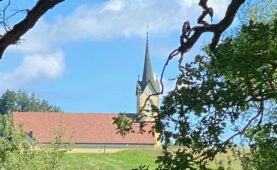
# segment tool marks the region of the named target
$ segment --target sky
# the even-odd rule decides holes
[[[138,75],[142,75],[145,52],[147,25],[148,25],[150,53],[154,74],[159,76],[169,53],[178,47],[183,22],[189,20],[192,26],[196,25],[196,20],[203,10],[197,5],[199,0],[81,0],[68,0],[60,4],[42,17],[32,30],[22,37],[20,44],[11,46],[6,50],[0,64],[0,94],[8,89],[13,90],[26,89],[29,93],[34,92],[42,99],[47,99],[49,103],[60,107],[66,112],[114,113],[123,112],[134,113],[136,109],[136,100],[135,91]],[[230,0],[209,0],[208,6],[213,6],[215,14],[213,22],[217,23],[224,15]],[[173,60],[169,65],[164,80],[167,92],[175,85],[170,79],[174,78],[178,75],[177,61]],[[200,39],[190,53],[186,54],[185,62],[193,60],[194,56],[201,53],[201,46],[210,43],[208,34]],[[23,9],[28,8],[34,4],[37,0],[18,0],[13,2],[11,9]]]

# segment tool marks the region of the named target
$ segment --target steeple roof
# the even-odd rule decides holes
[[[155,81],[154,78],[150,56],[149,48],[148,37],[148,31],[147,33],[147,37],[146,46],[145,57],[143,73],[142,81],[138,81],[139,84],[142,91],[144,90],[148,83],[150,83],[151,89],[154,90],[155,93],[159,92],[159,85],[158,81]]]
[[[150,81],[154,86],[154,78],[152,68],[151,62],[149,49],[148,42],[148,32],[147,34],[147,38],[146,47],[145,56],[144,67],[142,80],[142,84],[145,85]]]

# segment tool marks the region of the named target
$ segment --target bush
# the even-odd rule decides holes
[[[0,169],[5,169],[10,170],[8,169],[31,170],[37,170],[44,169],[42,170],[65,169],[61,163],[61,159],[65,153],[69,149],[69,145],[64,145],[61,140],[62,134],[62,130],[57,130],[54,136],[53,142],[46,147],[41,146],[39,143],[30,138],[28,134],[24,130],[21,125],[15,127],[12,122],[10,115],[0,117],[1,122],[0,129]]]

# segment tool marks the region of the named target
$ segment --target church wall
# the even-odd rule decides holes
[[[137,109],[138,111],[139,113],[139,111],[143,106],[144,105],[146,100],[149,95],[148,93],[147,95],[146,89],[148,88],[145,88],[145,89],[142,93],[137,96],[138,98],[138,102],[139,108]],[[153,106],[154,105],[158,107],[159,107],[159,95],[155,95],[157,96],[151,96],[149,100],[151,100]],[[158,139],[160,135],[159,133],[155,132],[154,136],[156,140],[156,144],[155,145],[156,147],[160,147],[161,145],[161,140]],[[144,121],[154,121],[154,119],[152,118],[148,118],[144,119]],[[144,115],[147,113],[143,112],[141,113]],[[158,114],[154,112],[153,115],[154,115]]]
[[[149,94],[146,93],[146,90],[144,90],[143,93],[142,92],[139,96],[139,108],[140,110],[143,106],[146,100],[149,95]],[[150,99],[153,105],[154,105],[158,107],[159,107],[159,96],[151,96]]]

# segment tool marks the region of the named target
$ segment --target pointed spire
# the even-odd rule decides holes
[[[149,81],[154,85],[154,80],[152,68],[150,57],[149,47],[148,42],[149,41],[148,38],[148,31],[147,29],[147,33],[146,48],[145,56],[144,67],[142,81],[143,89]]]

